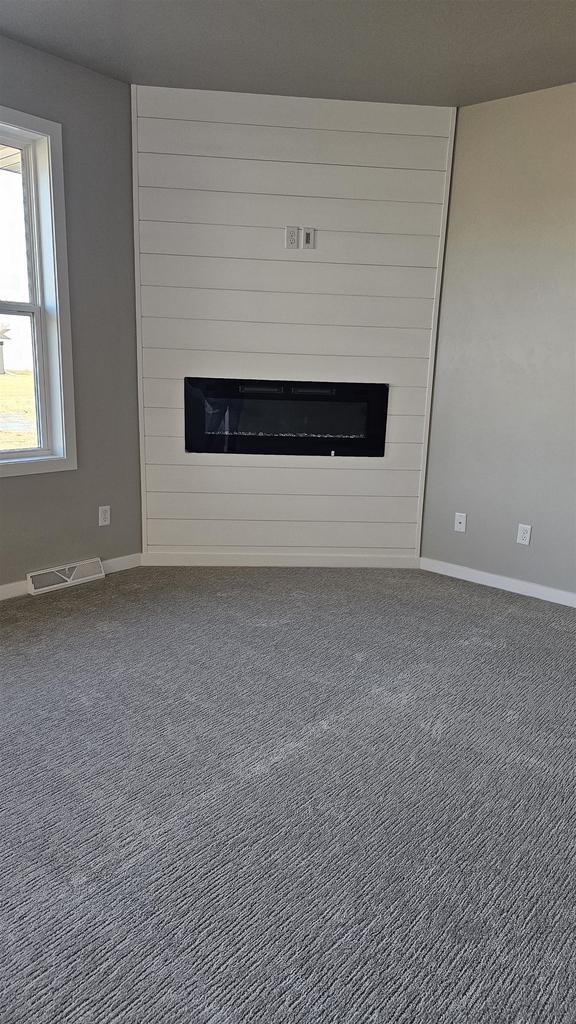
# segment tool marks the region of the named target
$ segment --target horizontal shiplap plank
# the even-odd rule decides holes
[[[257,161],[143,153],[138,158],[140,185],[169,188],[189,188],[257,194],[311,196],[426,203],[442,203],[445,175],[444,171],[389,169],[265,161]]]
[[[143,387],[144,406],[148,408],[181,409],[184,405],[184,394],[183,381],[174,379],[152,379],[144,378]],[[389,391],[388,410],[389,415],[424,415],[425,411],[427,390],[425,386],[415,387],[402,387],[392,386]]]
[[[184,410],[180,408],[163,408],[153,407],[144,409],[144,427],[146,436],[162,436],[178,438],[184,438]],[[389,415],[387,419],[386,438],[389,443],[421,443],[423,439],[424,416],[400,415]]]
[[[149,465],[146,469],[147,492],[187,493],[256,494],[342,496],[405,497],[417,498],[420,473],[416,471],[357,469],[319,469],[265,467],[232,465],[224,466],[203,466]]]
[[[152,545],[195,545],[238,546],[320,547],[324,546],[412,548],[416,542],[416,525],[411,523],[302,522],[246,521],[233,520],[219,521],[179,519],[160,519],[148,518],[148,542]]]
[[[418,443],[387,443],[384,457],[377,459],[368,457],[284,456],[207,454],[203,453],[185,453],[183,437],[149,436],[145,440],[146,464],[161,466],[185,466],[194,474],[213,467],[217,475],[226,479],[230,470],[243,473],[253,469],[263,472],[265,476],[273,470],[281,474],[301,470],[307,472],[320,470],[321,474],[312,485],[321,488],[326,480],[325,473],[342,472],[389,472],[393,475],[398,471],[418,471],[421,467],[422,445]],[[263,492],[276,493],[276,488],[263,486]],[[396,494],[412,494],[401,490],[389,492]],[[221,488],[212,486],[204,489],[213,490]]]
[[[260,260],[150,254],[143,254],[140,259],[140,277],[143,285],[189,288],[268,291],[275,292],[321,293],[328,294],[433,298],[436,270],[429,268],[378,266],[295,262],[288,260]]]
[[[142,321],[142,341],[144,347],[217,351],[274,353],[332,356],[346,356],[353,359],[386,357],[429,358],[430,331],[426,329],[353,327],[192,320],[170,317],[144,317]]]
[[[183,438],[184,434],[184,408],[161,408],[153,407],[144,409],[144,431],[146,436],[162,436],[179,438]]]
[[[378,382],[408,386],[426,386],[429,363],[426,359],[384,358],[364,359],[356,361],[340,357],[327,358],[320,356],[209,351],[170,350],[145,348],[143,352],[143,376],[160,379],[170,378],[180,380],[187,376],[196,376],[265,379],[353,382]]]
[[[143,556],[143,565],[153,566],[200,566],[238,566],[367,567],[414,569],[418,567],[417,549],[355,548],[302,548],[258,547],[254,546],[246,547],[181,546],[173,547],[149,544]]]
[[[269,494],[205,493],[181,492],[149,492],[147,500],[147,510],[149,518],[226,520],[376,522],[381,523],[415,523],[417,514],[417,497],[391,497]]]
[[[323,198],[310,198],[303,196],[245,195],[239,192],[216,192],[205,190],[139,187],[139,207],[141,219],[186,223],[282,228],[285,224],[314,225],[319,231],[360,232],[430,235],[440,235],[442,207],[435,204]]]
[[[244,227],[240,226],[142,221],[140,225],[140,252],[146,253],[262,260],[274,260],[304,263],[316,262],[384,265],[414,267],[436,267],[439,239],[433,235],[413,235],[324,231],[316,231],[316,247],[312,250],[286,250],[284,244],[284,229],[280,227]]]
[[[235,158],[327,164],[337,164],[378,167],[446,170],[448,138],[438,137],[299,129],[290,129],[256,125],[216,123],[154,118],[138,118],[138,148],[140,152]]]
[[[188,317],[199,319],[282,323],[427,328],[431,327],[433,303],[429,298],[413,298],[268,292],[232,291],[213,289],[192,289],[155,286],[141,286],[142,316]]]
[[[297,127],[314,129],[383,132],[448,136],[450,131],[452,108],[295,97],[139,86],[137,90],[137,111],[140,116],[246,124],[273,125],[283,127]]]

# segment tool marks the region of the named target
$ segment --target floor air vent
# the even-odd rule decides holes
[[[73,586],[82,583],[104,578],[104,571],[100,558],[93,558],[87,560],[70,563],[62,566],[54,567],[27,574],[28,591],[34,595],[57,589]]]

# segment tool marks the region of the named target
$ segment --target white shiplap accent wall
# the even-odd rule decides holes
[[[135,224],[143,482],[144,561],[151,564],[413,565],[418,554],[424,446],[427,429],[431,361],[454,124],[453,109],[134,87]],[[386,451],[383,459],[186,454],[183,435],[183,377],[188,375],[388,382],[390,390]],[[315,226],[318,246],[310,251],[284,249],[284,225]]]

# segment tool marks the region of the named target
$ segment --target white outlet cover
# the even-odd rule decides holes
[[[531,537],[531,525],[518,523],[517,539],[517,543],[523,545],[529,545]]]
[[[298,249],[299,245],[299,226],[285,226],[285,249]]]
[[[466,532],[467,515],[466,513],[456,512],[454,520],[454,532]]]

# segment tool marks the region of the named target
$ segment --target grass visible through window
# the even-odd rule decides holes
[[[18,449],[33,449],[39,446],[36,409],[31,322],[29,316],[5,316],[0,322],[0,452]]]

